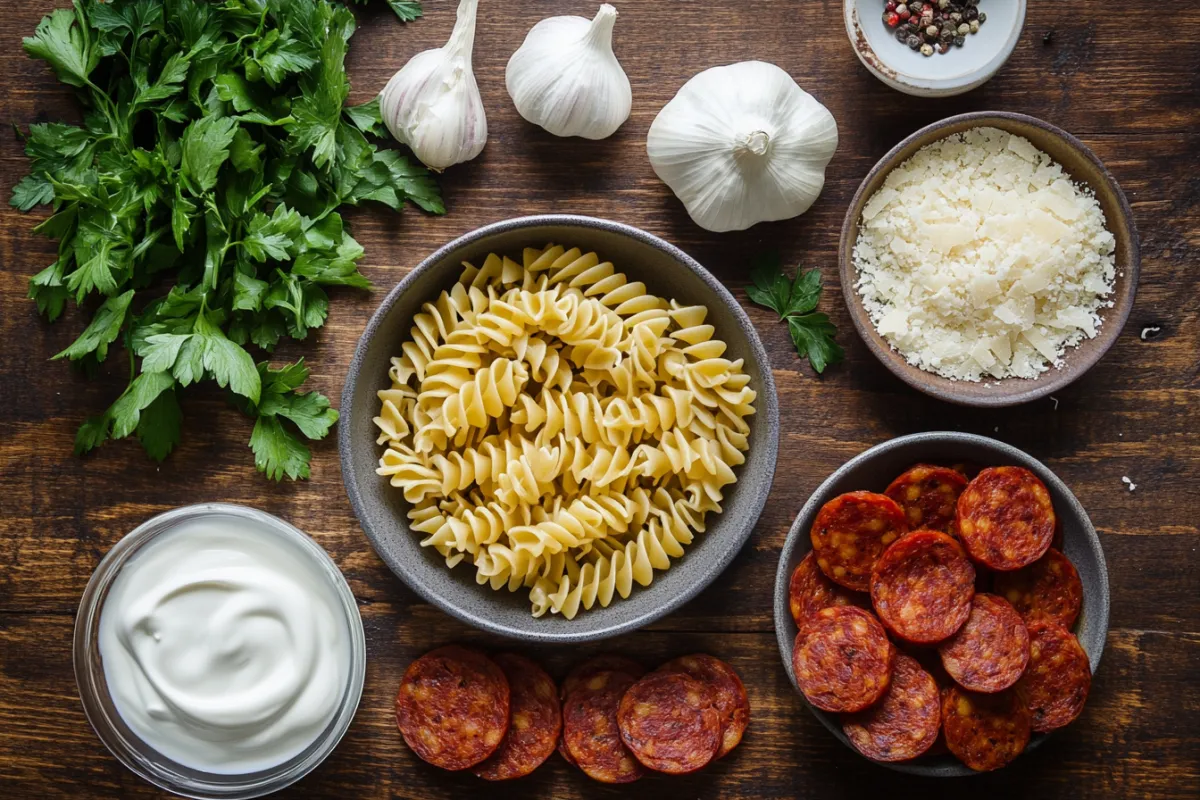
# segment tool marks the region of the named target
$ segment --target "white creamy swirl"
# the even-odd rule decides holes
[[[214,773],[241,774],[273,767],[297,755],[318,738],[337,712],[350,669],[350,638],[337,596],[328,577],[296,545],[250,521],[232,518],[185,522],[148,545],[122,568],[104,603],[100,623],[100,652],[112,699],[123,720],[148,745],[185,766]]]

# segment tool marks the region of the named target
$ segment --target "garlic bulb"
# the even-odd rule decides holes
[[[829,110],[800,88],[784,70],[770,63],[751,61],[707,69],[690,79],[656,117],[649,130],[646,152],[656,173],[682,201],[693,220],[704,229],[717,232],[742,230],[760,222],[787,219],[806,212],[823,188],[824,171],[838,145],[837,125]]]
[[[419,53],[394,75],[379,96],[383,122],[398,141],[409,146],[419,160],[432,169],[440,171],[452,165],[474,159],[482,150],[487,140],[487,125],[483,104],[472,69],[472,53],[478,0],[461,0],[452,34],[444,47]]]
[[[509,60],[506,71],[506,87],[521,117],[557,136],[578,136],[589,139],[603,139],[615,132],[630,115],[632,100],[631,84],[612,51],[612,32],[618,13],[612,5],[603,4],[593,20],[575,16],[551,17],[538,22],[528,33],[522,45]]]

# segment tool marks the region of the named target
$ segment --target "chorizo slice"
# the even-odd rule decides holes
[[[995,592],[1008,600],[1027,623],[1044,620],[1058,623],[1069,630],[1074,624],[1082,608],[1083,588],[1078,572],[1068,558],[1058,550],[1051,547],[1039,560],[1019,570],[997,573],[994,580]]]
[[[561,710],[557,689],[553,680],[540,666],[525,657],[508,653],[495,656],[493,660],[502,670],[510,685],[510,722],[508,732],[495,753],[472,769],[476,775],[487,780],[497,781],[518,778],[531,773],[547,759],[555,749],[560,738],[562,726]]]
[[[642,777],[644,770],[640,762],[631,754],[622,741],[617,719],[617,711],[622,697],[635,680],[627,674],[613,671],[602,671],[594,674],[569,694],[563,708],[563,740],[571,761],[592,779],[605,783],[618,784],[632,782]]]
[[[561,684],[560,698],[564,701],[570,693],[584,684],[594,675],[606,671],[613,671],[625,674],[636,680],[643,676],[646,671],[642,665],[633,659],[622,655],[609,653],[597,655],[578,663],[566,676]]]
[[[828,607],[850,605],[864,607],[868,605],[869,599],[861,593],[851,591],[831,581],[821,570],[817,563],[815,552],[810,551],[798,565],[793,572],[789,582],[789,607],[793,618],[799,628],[803,628],[807,618],[818,611]]]
[[[796,636],[793,652],[793,668],[798,686],[810,704],[819,709],[835,713],[850,713],[863,710],[878,701],[888,687],[896,652],[884,629],[871,613],[855,607],[843,606],[823,609],[812,617],[809,625]]]
[[[1030,643],[1025,624],[1014,608],[1003,598],[990,594],[976,594],[972,601],[969,616],[961,628],[938,646],[938,651],[945,670],[961,686],[974,692],[993,693],[1006,689],[1016,683],[1024,671],[1029,660]]]
[[[1030,664],[1016,686],[1031,714],[1033,731],[1046,732],[1060,728],[1075,720],[1083,710],[1090,690],[1092,676],[1088,656],[1074,635],[1057,623],[1041,621],[1029,624],[1030,650]]]
[[[1050,546],[1055,532],[1056,516],[1049,493],[1042,481],[1030,471],[1021,467],[1006,466],[984,469],[970,482],[959,497],[957,507],[959,536],[973,560],[998,571],[1015,570],[1037,561]]]
[[[510,687],[504,673],[496,663],[480,652],[456,645],[450,645],[433,650],[410,664],[401,682],[395,702],[397,725],[407,745],[420,757],[429,763],[447,770],[462,770],[478,764],[496,751],[508,731],[510,712]]]
[[[895,501],[883,494],[861,491],[841,495],[829,501],[819,511],[809,533],[817,563],[823,573],[836,583],[853,591],[868,591],[872,567],[885,549],[909,530],[903,510]]]
[[[627,690],[620,702],[617,715],[621,738],[625,745],[644,766],[659,772],[677,775],[691,773],[703,767],[715,758],[722,744],[722,722],[712,689],[684,672],[655,672],[640,679]]]
[[[678,658],[664,664],[656,671],[663,672],[682,672],[707,686],[711,692],[722,722],[721,743],[716,758],[722,757],[731,751],[741,742],[750,718],[750,705],[745,686],[735,670],[727,663],[707,654],[695,654]]]
[[[1008,764],[1023,752],[1031,736],[1030,713],[1014,690],[990,694],[973,693],[960,687],[953,687],[943,692],[942,705],[943,728],[946,746],[954,756],[971,769],[979,772],[995,770]]]
[[[899,504],[903,509],[910,528],[935,530],[956,535],[955,521],[957,500],[969,482],[962,473],[950,468],[919,463],[893,480],[884,493]]]
[[[916,531],[893,543],[874,566],[871,582],[871,599],[876,612],[885,626],[899,637],[916,644],[932,644],[948,638],[965,622],[970,612],[975,582],[975,570],[958,541],[946,534],[934,531]]]
[[[926,753],[937,740],[941,724],[941,707],[938,687],[934,679],[915,659],[902,653],[897,653],[889,686],[880,701],[866,710],[842,716],[843,730],[853,746],[867,757],[878,761],[893,762],[911,759]]]

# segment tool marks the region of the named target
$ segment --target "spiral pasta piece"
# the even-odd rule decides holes
[[[511,591],[528,589],[533,615],[558,614],[566,618],[626,596],[685,555],[687,546],[705,530],[707,514],[721,512],[724,493],[745,460],[756,394],[740,359],[730,358],[704,307],[658,298],[596,254],[558,245],[524,250],[519,261],[491,253],[478,266],[464,262],[458,282],[416,312],[409,334],[389,368],[390,386],[378,392],[377,443],[384,448],[377,471],[402,493],[411,529],[452,568],[470,563],[479,584]]]

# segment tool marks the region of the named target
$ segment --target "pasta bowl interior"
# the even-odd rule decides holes
[[[339,445],[343,476],[351,504],[376,552],[409,587],[436,606],[473,626],[512,638],[552,642],[595,640],[635,629],[679,608],[719,575],[749,537],[767,498],[775,467],[778,433],[777,399],[765,351],[745,313],[720,282],[680,250],[636,228],[587,217],[553,215],[506,220],[474,231],[431,254],[388,294],[361,337],[342,393]]]

